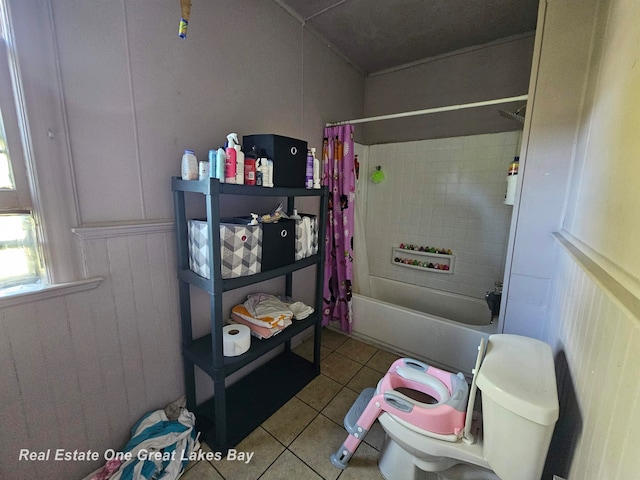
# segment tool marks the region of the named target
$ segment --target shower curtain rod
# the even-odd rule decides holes
[[[523,95],[484,101],[462,104],[438,107],[420,110],[370,117],[330,123],[326,123],[326,127],[336,126],[348,124],[356,124],[391,119],[414,116],[442,112],[491,105],[518,101],[527,100],[528,95]]]

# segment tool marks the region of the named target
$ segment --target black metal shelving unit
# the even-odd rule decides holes
[[[184,368],[187,408],[196,413],[197,427],[213,449],[224,452],[237,444],[320,373],[320,347],[325,225],[327,210],[327,189],[284,188],[280,187],[269,188],[254,186],[224,184],[215,179],[199,181],[185,181],[178,177],[172,177],[178,257],[178,275]],[[296,197],[311,196],[320,197],[318,253],[289,265],[253,275],[228,279],[221,278],[220,211],[219,195],[287,197],[288,212],[293,210]],[[264,340],[252,339],[250,351],[236,357],[223,357],[222,330],[224,325],[222,296],[224,292],[285,275],[285,295],[292,296],[292,274],[296,271],[317,264],[314,313],[305,319],[294,323],[274,337]],[[210,279],[199,276],[189,269],[189,254],[185,194],[203,194],[206,205],[209,242]],[[190,287],[195,287],[208,292],[210,299],[211,333],[200,338],[192,339]],[[310,328],[314,328],[314,353],[312,363],[291,352],[291,338]],[[229,386],[225,387],[225,378],[276,348],[283,345],[283,352]],[[196,405],[195,366],[206,373],[214,383],[214,397],[200,405]]]

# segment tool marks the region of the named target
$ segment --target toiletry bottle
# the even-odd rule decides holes
[[[216,153],[216,169],[215,176],[221,183],[225,183],[226,156],[224,148],[219,147]]]
[[[237,168],[237,153],[234,147],[235,143],[234,138],[238,136],[232,133],[227,136],[226,160],[225,161],[225,183],[236,184]]]
[[[244,184],[245,172],[244,163],[245,165],[245,154],[242,152],[241,147],[237,142],[234,146],[236,153],[236,184],[240,184],[240,185]]]
[[[256,151],[254,146],[251,152],[247,153],[245,157],[244,166],[244,181],[246,185],[256,185],[256,166],[257,156]]]
[[[263,187],[273,187],[272,173],[273,171],[272,161],[271,161],[266,158],[262,157],[258,159],[258,175],[260,180]]]
[[[313,188],[315,189],[319,189],[321,188],[320,181],[320,163],[315,154],[316,153],[316,149],[315,148],[311,148],[312,155],[313,159]]]
[[[210,177],[210,162],[205,160],[205,161],[199,161],[198,180],[201,180],[199,181],[208,180]]]
[[[259,157],[256,161],[256,185],[259,186],[263,186],[263,171],[262,162],[265,160]]]
[[[294,208],[293,211],[293,213],[289,215],[289,219],[296,220],[301,220],[301,216],[298,213],[297,209]]]
[[[209,167],[209,177],[212,178],[216,178],[216,171],[217,167],[216,163],[217,159],[217,150],[213,149],[210,149],[208,153]]]
[[[274,177],[274,167],[273,162],[271,159],[267,159],[267,171],[268,181],[266,185],[264,186],[270,187],[274,187],[273,179]]]
[[[198,162],[193,150],[185,150],[182,158],[181,171],[181,175],[183,180],[198,180]]]
[[[313,188],[313,158],[312,153],[309,148],[307,152],[306,163],[305,188],[309,189]]]

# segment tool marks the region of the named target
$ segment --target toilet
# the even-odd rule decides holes
[[[489,337],[485,348],[484,338],[480,345],[465,413],[461,419],[458,406],[451,407],[451,395],[455,395],[455,390],[447,380],[447,371],[419,368],[425,365],[413,359],[405,364],[418,372],[409,372],[390,382],[387,377],[397,375],[397,369],[390,369],[370,397],[379,408],[377,417],[386,434],[384,444],[378,462],[381,473],[388,480],[540,480],[554,427],[559,412],[553,355],[549,345],[536,339],[510,334],[497,334]],[[338,468],[346,468],[346,464],[371,425],[372,420],[363,414],[357,422],[353,416],[372,411],[371,405],[364,407],[365,398],[359,398],[345,418],[345,426],[350,435],[331,460]],[[430,391],[435,400],[428,405],[402,395],[403,403],[385,405],[384,398],[395,398],[397,387],[403,378],[411,379],[409,390]],[[450,431],[442,431],[442,418],[451,417],[451,425],[458,425]],[[480,390],[481,408],[475,408],[476,388]],[[432,417],[440,420],[430,424]],[[359,425],[367,426],[363,432]]]
[[[465,432],[458,440],[453,442],[440,439],[409,425],[388,413],[380,414],[379,421],[386,434],[385,442],[379,458],[379,467],[386,480],[471,480],[493,479],[508,480],[540,480],[559,409],[553,355],[549,345],[536,339],[508,334],[490,335],[484,356],[481,345],[472,382]],[[473,406],[476,386],[480,391],[482,414],[473,425]]]

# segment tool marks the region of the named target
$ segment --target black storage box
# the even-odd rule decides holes
[[[265,157],[273,161],[273,183],[275,187],[287,187],[304,188],[306,175],[307,142],[283,136],[271,134],[257,134],[243,136],[243,146],[245,152],[251,152],[254,146],[259,157]]]
[[[262,257],[261,268],[263,272],[269,270],[291,264],[295,262],[295,220],[287,219],[281,219],[275,223],[262,223]]]

